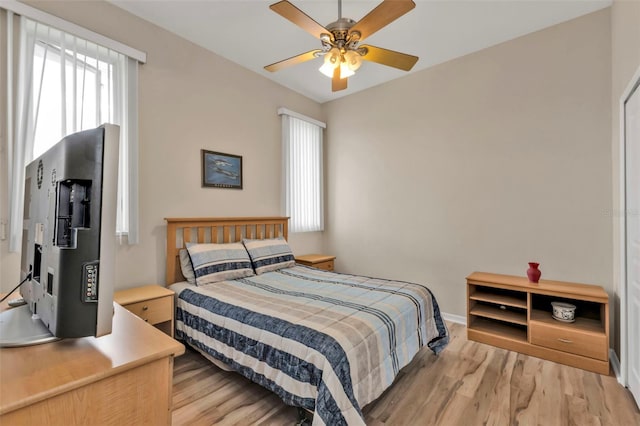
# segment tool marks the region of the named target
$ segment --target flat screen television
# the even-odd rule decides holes
[[[76,133],[65,137],[41,156],[26,166],[25,179],[24,212],[21,263],[21,280],[20,293],[26,304],[3,312],[0,321],[0,346],[18,346],[58,339],[105,335],[111,332],[113,309],[113,293],[115,273],[116,215],[118,176],[119,126],[105,124],[97,128]]]

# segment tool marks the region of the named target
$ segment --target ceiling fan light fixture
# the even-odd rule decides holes
[[[344,59],[339,48],[334,47],[325,54],[324,61],[323,65],[319,69],[319,71],[329,78],[333,78],[334,69],[343,64]]]
[[[410,71],[419,58],[415,56],[373,46],[359,46],[362,41],[413,9],[415,5],[413,0],[392,1],[384,0],[359,21],[342,17],[342,0],[338,0],[338,20],[329,24],[325,27],[319,24],[300,9],[295,6],[288,0],[281,0],[269,6],[275,12],[320,40],[322,47],[318,50],[314,50],[265,66],[265,70],[273,72],[288,66],[311,60],[320,56],[324,56],[323,64],[319,69],[323,74],[332,79],[332,92],[341,91],[347,89],[347,78],[355,74],[364,60],[377,63],[406,71]]]
[[[342,79],[350,77],[354,75],[355,73],[349,66],[346,62],[347,61],[342,61],[340,64],[340,78]]]
[[[344,54],[344,58],[346,63],[349,70],[353,72],[360,68],[362,61],[362,57],[358,52],[353,50],[349,50]]]
[[[338,66],[340,62],[341,58],[341,54],[340,49],[336,48],[338,47],[332,47],[325,55],[324,60],[324,64],[330,65],[334,68]]]
[[[319,69],[320,72],[326,76],[330,78],[332,78],[335,67],[336,66],[332,64],[325,61],[321,67]]]

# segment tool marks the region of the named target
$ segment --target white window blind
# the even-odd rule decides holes
[[[11,230],[10,250],[19,250],[22,224],[22,201],[24,166],[43,153],[66,135],[79,131],[97,127],[105,122],[120,125],[120,158],[118,183],[117,231],[121,235],[127,235],[129,244],[138,242],[137,219],[137,60],[116,51],[36,21],[20,16],[19,63],[15,134],[13,142],[13,162],[10,224]]]
[[[323,130],[325,124],[281,108],[278,112],[282,117],[284,165],[285,207],[286,215],[290,217],[289,227],[292,232],[303,232],[320,231],[324,229],[323,162]]]

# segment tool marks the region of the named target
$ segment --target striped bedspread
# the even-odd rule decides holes
[[[391,384],[401,368],[408,364],[419,350],[426,345],[437,355],[448,343],[448,332],[434,297],[426,287],[417,284],[334,273],[301,266],[288,268],[251,277],[199,286],[180,284],[172,286],[178,293],[176,320],[176,336],[209,357],[221,361],[251,380],[278,394],[287,404],[305,408],[314,412],[313,425],[364,425],[361,408],[378,397]]]

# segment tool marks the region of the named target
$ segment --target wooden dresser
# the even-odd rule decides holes
[[[74,339],[65,339],[51,343],[26,347],[0,349],[0,425],[97,425],[104,424],[169,425],[171,421],[173,358],[184,353],[184,346],[164,333],[146,323],[114,302],[114,312],[112,333],[98,338],[90,337]]]
[[[467,277],[467,334],[469,339],[603,374],[609,374],[609,312],[608,295],[602,287],[592,285],[546,280],[540,280],[539,284],[530,283],[526,277],[475,272]],[[562,322],[552,317],[551,301],[567,302],[576,306],[574,322]]]

